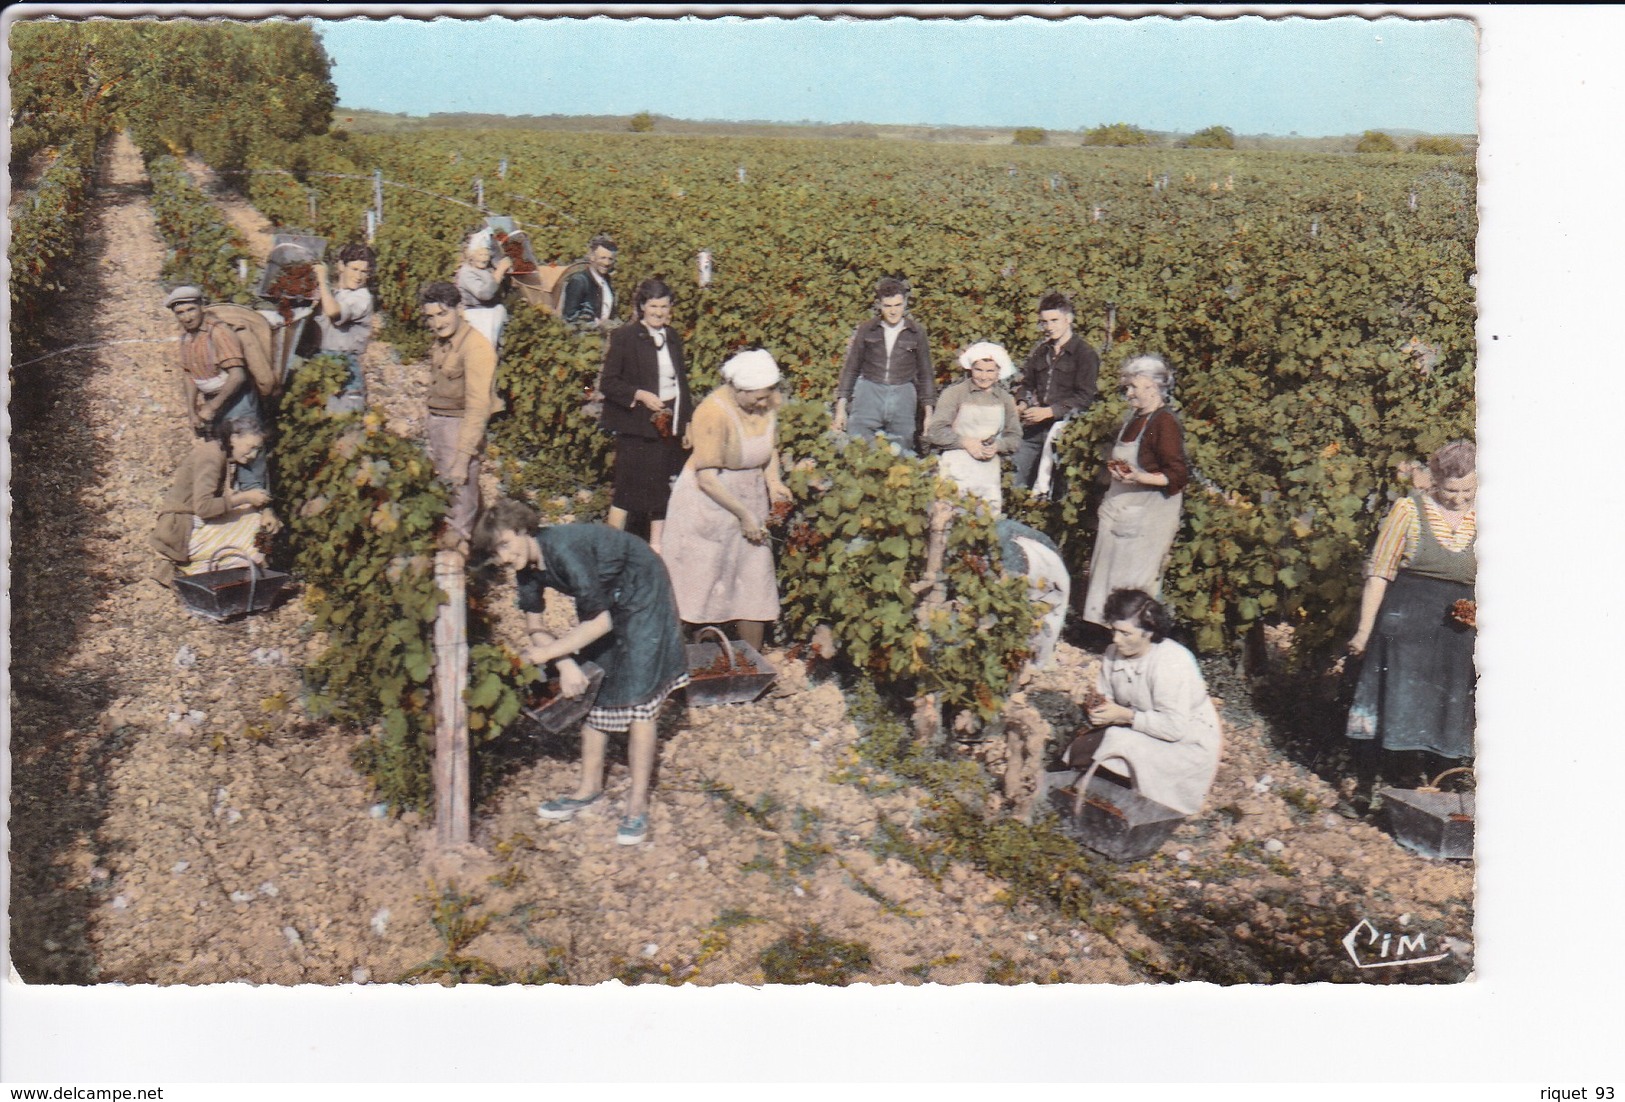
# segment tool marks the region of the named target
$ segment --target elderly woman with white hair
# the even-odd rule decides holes
[[[923,433],[927,442],[940,450],[939,471],[964,492],[985,499],[995,517],[1002,512],[1001,467],[998,456],[1014,454],[1021,442],[1021,425],[1014,397],[1004,384],[1016,373],[1008,351],[994,342],[974,342],[958,359],[968,376],[943,390]]]
[[[469,236],[464,247],[464,262],[456,272],[454,282],[460,293],[464,318],[469,325],[488,339],[493,349],[500,352],[500,338],[507,319],[507,311],[503,299],[502,284],[512,266],[512,260],[505,255],[493,262],[494,238],[491,230],[485,228]]]
[[[1088,622],[1108,628],[1104,604],[1113,590],[1132,589],[1157,597],[1165,563],[1181,521],[1182,492],[1190,477],[1179,420],[1166,408],[1176,377],[1166,361],[1158,355],[1137,355],[1126,361],[1119,371],[1123,393],[1131,409],[1130,417],[1114,439],[1108,464],[1110,484],[1099,507],[1097,538],[1091,562],[1083,617]]]
[[[670,570],[680,618],[688,625],[733,624],[737,637],[760,650],[768,622],[778,619],[780,603],[772,553],[767,540],[766,522],[771,502],[791,500],[781,476],[777,440],[780,371],[771,354],[759,348],[740,352],[722,365],[723,384],[696,407],[691,424],[692,452],[673,487],[668,506],[662,555]]]

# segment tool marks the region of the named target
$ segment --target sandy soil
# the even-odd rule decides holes
[[[872,850],[881,818],[909,827],[919,819],[919,792],[864,784],[852,747],[859,736],[839,687],[775,650],[782,677],[760,702],[723,708],[670,709],[665,719],[648,843],[620,848],[613,839],[628,779],[614,752],[607,798],[568,824],[538,821],[536,804],[574,787],[574,740],[544,740],[515,755],[497,790],[476,809],[474,846],[441,853],[418,815],[388,816],[347,760],[358,734],[313,723],[298,712],[299,665],[314,652],[308,619],[298,602],[232,625],[189,615],[169,590],[143,578],[157,559],[145,546],[157,499],[189,444],[168,346],[159,342],[64,354],[19,376],[15,396],[13,687],[13,951],[16,970],[30,983],[347,983],[480,976],[591,983],[612,979],[762,983],[764,949],[809,927],[868,952],[847,974],[857,982],[1137,982],[1148,975],[1128,951],[1163,952],[1131,925],[1110,940],[1034,905],[1007,905],[1003,882],[957,864],[938,881]],[[1374,915],[1451,929],[1458,958],[1470,953],[1471,869],[1408,856],[1376,828],[1329,814],[1336,794],[1315,776],[1271,749],[1260,724],[1233,724],[1210,807],[1127,879],[1221,914],[1252,912],[1234,938],[1270,937],[1283,895],[1310,905],[1367,904]],[[161,257],[137,151],[121,139],[108,158],[63,331],[83,341],[172,338],[157,279]],[[1070,732],[1096,659],[1063,643],[1057,664],[1012,704]],[[395,429],[415,433],[423,372],[376,343],[367,358],[370,391]],[[222,208],[258,251],[270,246],[264,219],[237,201]],[[1219,874],[1238,845],[1268,845],[1273,864]],[[1002,741],[956,751],[1002,766]]]

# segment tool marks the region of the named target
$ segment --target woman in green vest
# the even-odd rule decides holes
[[[1397,501],[1384,523],[1367,566],[1358,629],[1348,648],[1363,661],[1346,735],[1357,742],[1361,785],[1369,794],[1378,763],[1377,748],[1390,753],[1383,770],[1386,780],[1406,782],[1470,758],[1473,753],[1476,621],[1476,448],[1462,439],[1445,445],[1427,462],[1431,485]],[[1393,760],[1399,752],[1412,756],[1408,762]]]

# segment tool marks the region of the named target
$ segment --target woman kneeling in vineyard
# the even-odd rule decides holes
[[[690,625],[734,623],[738,638],[759,650],[764,643],[766,624],[778,618],[780,607],[773,556],[766,535],[770,503],[790,502],[790,493],[780,477],[777,437],[780,371],[771,354],[757,348],[734,355],[722,367],[723,384],[699,405],[692,424],[693,452],[677,480],[670,499],[664,559],[670,566],[680,616]]]
[[[1085,708],[1092,729],[1076,738],[1063,758],[1075,768],[1086,768],[1094,760],[1108,770],[1125,762],[1140,795],[1186,815],[1198,813],[1217,772],[1222,739],[1219,719],[1195,659],[1189,650],[1167,637],[1172,621],[1165,607],[1141,590],[1116,590],[1104,601],[1104,613],[1113,638],[1103,660],[1097,690]]]
[[[607,732],[629,732],[630,790],[616,842],[634,846],[646,838],[649,792],[656,747],[656,717],[669,694],[689,682],[686,659],[666,567],[641,539],[600,524],[541,526],[538,512],[522,502],[503,498],[484,512],[476,525],[473,547],[475,561],[492,559],[515,570],[519,607],[527,614],[528,644],[522,656],[537,667],[556,661],[562,695],[580,696],[588,682],[575,660],[577,653],[605,670],[599,693],[583,725],[580,781],[574,794],[544,802],[537,813],[546,820],[566,820],[603,797]],[[557,639],[543,629],[544,588],[552,588],[574,599],[579,624]]]
[[[1357,801],[1369,804],[1378,769],[1378,750],[1431,754],[1433,763],[1413,762],[1410,772],[1436,772],[1441,760],[1458,761],[1472,757],[1475,707],[1476,448],[1470,441],[1458,440],[1441,447],[1428,461],[1430,489],[1397,500],[1382,527],[1367,567],[1358,630],[1348,646],[1351,653],[1365,656],[1347,726],[1347,737],[1356,740]],[[1398,762],[1387,771],[1401,772]]]
[[[273,532],[278,522],[269,509],[270,493],[262,488],[237,489],[237,470],[254,462],[265,445],[264,431],[257,419],[242,417],[221,422],[211,437],[197,442],[175,475],[173,486],[162,502],[150,543],[172,564],[162,568],[160,580],[176,572],[195,574],[211,569],[210,560],[229,548],[263,565],[263,556],[254,544],[260,531]]]
[[[1180,525],[1183,489],[1189,477],[1180,423],[1166,407],[1174,382],[1174,372],[1159,355],[1139,355],[1127,360],[1120,370],[1121,388],[1133,412],[1115,439],[1108,465],[1110,484],[1099,507],[1097,538],[1091,561],[1083,618],[1091,623],[1109,627],[1111,621],[1104,607],[1108,595],[1118,589],[1138,589],[1158,596],[1164,564]]]
[[[986,499],[995,517],[1002,512],[1001,464],[998,456],[1014,454],[1023,438],[1015,399],[1003,384],[1015,374],[1015,368],[1006,350],[998,344],[983,341],[973,344],[958,358],[968,377],[944,389],[923,434],[929,444],[943,450],[938,462],[941,473],[966,493]]]

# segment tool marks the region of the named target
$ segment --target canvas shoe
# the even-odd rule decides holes
[[[648,832],[647,815],[642,815],[624,817],[620,822],[617,833],[616,842],[621,845],[637,845],[644,841]]]
[[[544,820],[565,821],[572,819],[576,813],[598,801],[603,795],[602,791],[582,800],[572,797],[563,797],[543,802],[538,809],[538,816]]]

